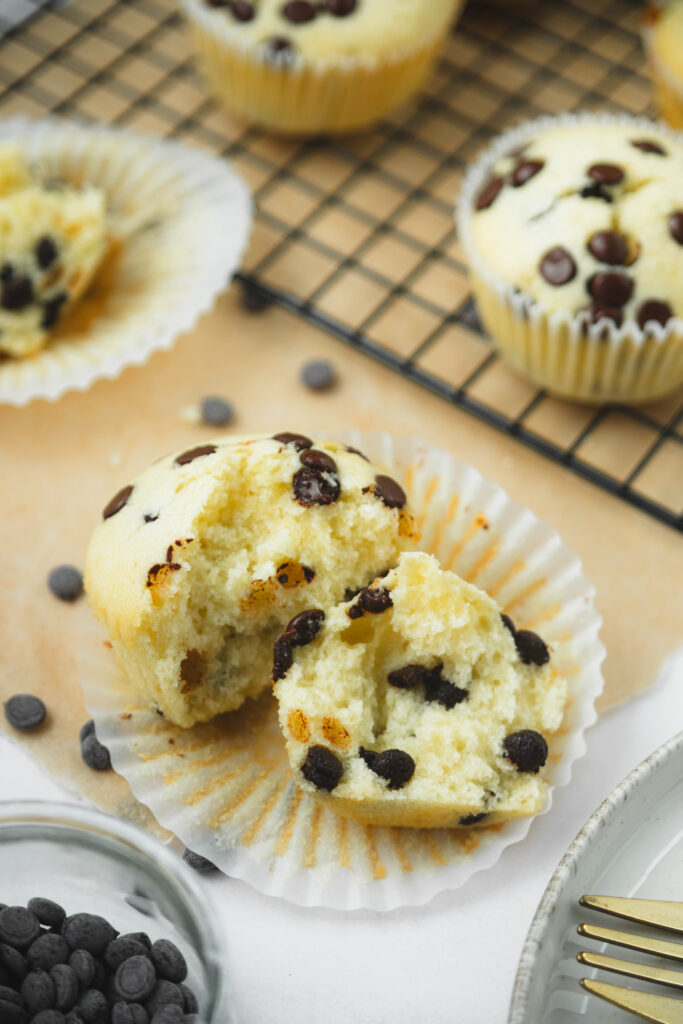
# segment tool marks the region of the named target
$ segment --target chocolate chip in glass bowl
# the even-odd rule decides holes
[[[19,951],[26,950],[41,933],[40,923],[37,916],[27,908],[20,906],[7,906],[0,913],[0,941]]]
[[[21,731],[30,731],[39,727],[45,720],[47,712],[44,702],[36,696],[28,694],[18,694],[9,698],[4,705],[5,717],[9,724],[14,728]],[[3,939],[2,932],[0,928],[0,939]]]
[[[110,942],[117,937],[118,933],[106,919],[98,915],[85,912],[81,912],[70,916],[66,919],[62,928],[62,935],[73,949],[84,949],[96,957],[102,956]]]
[[[306,0],[288,0],[281,9],[282,16],[287,20],[295,24],[302,24],[314,20],[317,15],[317,10],[314,4]]]
[[[550,653],[548,647],[539,635],[532,631],[523,629],[516,632],[515,637],[516,646],[521,659],[526,664],[533,664],[541,666],[547,663],[550,659]]]
[[[539,269],[542,276],[549,284],[558,287],[570,282],[576,275],[577,270],[576,265],[570,253],[561,246],[557,246],[545,253],[540,262]]]
[[[674,316],[671,306],[666,301],[651,299],[643,302],[639,307],[636,315],[636,319],[639,326],[644,329],[649,322],[656,322],[663,326]]]
[[[612,185],[620,183],[624,177],[624,172],[622,168],[617,165],[605,163],[598,163],[589,167],[587,173],[592,180],[603,185]]]
[[[60,928],[64,921],[66,916],[64,908],[59,904],[49,899],[42,897],[32,897],[27,904],[27,908],[34,913],[42,925],[51,928]]]
[[[477,196],[475,202],[475,210],[480,211],[489,208],[493,203],[502,189],[504,182],[503,177],[493,177],[482,187]]]
[[[157,983],[157,975],[154,964],[147,955],[137,955],[129,958],[122,963],[116,971],[114,979],[114,993],[118,998],[128,1002],[142,1002],[152,995]]]
[[[301,766],[301,771],[305,779],[310,782],[319,789],[330,792],[338,785],[343,773],[343,763],[329,748],[319,745],[314,745],[308,749],[306,758]]]
[[[657,155],[663,156],[667,155],[665,149],[658,143],[651,140],[631,140],[631,145],[636,148],[644,152]]]
[[[512,173],[511,178],[514,187],[519,187],[525,184],[539,173],[543,168],[546,162],[542,160],[526,160],[517,164]]]
[[[406,785],[414,774],[416,766],[414,759],[406,752],[397,748],[392,748],[376,754],[369,766],[374,773],[387,780],[389,789],[399,789]]]
[[[543,736],[535,730],[521,730],[507,736],[503,743],[505,757],[521,772],[538,773],[539,769],[546,763],[548,752],[547,744]]]
[[[133,485],[128,485],[116,493],[103,510],[102,515],[105,520],[118,513],[127,503],[133,492]]]
[[[588,248],[591,253],[598,261],[612,265],[624,265],[628,257],[628,247],[626,239],[615,231],[600,231],[591,236],[588,243]]]
[[[66,602],[75,602],[83,593],[83,575],[76,567],[69,565],[61,565],[52,569],[48,576],[48,587],[55,597]]]
[[[670,235],[679,245],[683,246],[683,210],[678,210],[671,213],[668,219],[668,226]]]
[[[407,501],[407,497],[402,487],[392,478],[382,474],[375,476],[375,488],[377,494],[385,505],[390,508],[400,508],[404,507]]]
[[[587,288],[592,297],[601,305],[607,307],[619,307],[625,305],[631,298],[633,291],[633,280],[622,273],[610,271],[596,273],[587,282]]]
[[[149,1024],[149,1015],[143,1006],[138,1003],[129,1003],[122,1001],[113,1003],[111,1017],[111,1024]]]

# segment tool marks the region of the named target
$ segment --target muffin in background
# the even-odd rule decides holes
[[[654,89],[655,102],[661,115],[675,128],[683,129],[683,0],[674,0],[669,3],[648,5],[642,14],[644,47],[648,58],[648,66]]]
[[[461,0],[326,0],[322,3],[302,0],[180,0],[201,64],[216,94],[238,116],[278,133],[298,135],[350,132],[366,128],[408,100],[423,85],[461,5]]]
[[[675,390],[683,381],[683,205],[679,187],[683,176],[683,138],[649,120],[621,115],[578,114],[543,118],[517,127],[494,141],[469,171],[458,204],[458,231],[469,266],[472,286],[484,324],[503,355],[538,384],[562,396],[597,403],[613,400],[628,402],[648,401]]]

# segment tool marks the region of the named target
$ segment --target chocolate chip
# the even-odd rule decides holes
[[[322,609],[312,608],[304,611],[296,615],[288,624],[285,631],[291,646],[303,646],[309,644],[317,635],[325,618],[325,614]]]
[[[144,523],[155,522],[159,517],[159,513],[153,514],[146,513],[143,518]]]
[[[560,245],[545,253],[540,262],[539,267],[540,273],[547,282],[554,286],[561,286],[572,280],[576,274],[576,265],[570,253]]]
[[[419,684],[427,684],[431,678],[432,670],[418,664],[409,664],[400,669],[394,670],[388,673],[387,679],[390,685],[402,689],[409,689],[414,687]]]
[[[357,4],[357,0],[324,0],[324,5],[326,10],[333,15],[337,17],[346,17],[355,11]]]
[[[284,677],[291,666],[293,662],[293,655],[291,638],[285,633],[276,639],[273,650],[273,660],[272,679],[275,682]]]
[[[75,949],[71,954],[68,961],[68,965],[73,969],[78,979],[80,987],[83,989],[90,987],[95,977],[96,969],[95,961],[91,953],[84,949]]]
[[[118,513],[127,503],[133,491],[133,485],[128,485],[115,494],[115,495],[105,507],[102,513],[103,519],[107,519]]]
[[[317,13],[315,6],[308,0],[288,0],[281,9],[282,16],[294,24],[302,24],[314,20]]]
[[[16,949],[4,942],[0,942],[0,964],[15,980],[15,984],[21,981],[25,977],[28,972],[28,964],[24,956]]]
[[[174,464],[180,466],[186,465],[199,458],[215,453],[217,449],[215,445],[208,444],[208,445],[197,446],[182,453],[175,458]]]
[[[46,330],[52,329],[58,322],[61,316],[62,308],[68,298],[67,292],[59,292],[45,301],[43,304],[43,314],[41,320],[41,327]]]
[[[74,1006],[78,998],[79,990],[79,982],[77,974],[72,967],[65,963],[61,963],[52,967],[49,972],[55,988],[55,1008],[60,1011],[68,1011]]]
[[[85,1024],[101,1024],[105,1021],[108,1008],[108,1003],[104,994],[95,988],[91,988],[82,994],[77,1007],[79,1015]]]
[[[311,360],[304,365],[301,371],[301,379],[305,386],[314,391],[322,391],[330,389],[336,383],[336,372],[332,363],[327,360]]]
[[[0,940],[15,949],[21,951],[28,948],[40,934],[40,924],[36,915],[26,908],[19,906],[7,906],[0,913]]]
[[[149,956],[155,968],[158,977],[177,983],[182,982],[186,979],[188,971],[186,962],[182,953],[174,943],[166,939],[158,939],[152,946]]]
[[[671,236],[678,244],[683,246],[683,211],[679,210],[671,213],[668,220],[669,232]]]
[[[391,748],[376,755],[369,766],[374,773],[387,780],[389,789],[398,789],[403,787],[412,777],[415,771],[415,761],[408,753],[396,748]]]
[[[16,1004],[0,998],[0,1018],[4,1024],[26,1024],[27,1018],[24,1008]]]
[[[587,288],[592,297],[601,305],[607,307],[617,307],[622,306],[630,300],[633,292],[633,280],[622,273],[611,271],[595,273],[587,282]]]
[[[505,613],[501,613],[501,618],[504,625],[511,633],[514,638],[515,632],[515,626],[513,621],[511,617]]]
[[[81,753],[82,759],[87,766],[92,769],[98,771],[105,771],[111,769],[111,761],[109,751],[97,738],[93,733],[85,738],[81,745]]]
[[[537,773],[546,762],[548,751],[547,743],[541,734],[533,730],[521,730],[507,736],[503,743],[505,755],[520,772],[526,772]]]
[[[231,12],[237,21],[248,22],[254,18],[255,14],[253,5],[247,0],[232,0],[231,7]]]
[[[19,993],[12,988],[4,984],[0,984],[0,1001],[4,1001],[17,1006],[22,1006],[22,999]],[[0,1020],[4,1020],[3,1019],[0,1015]]]
[[[616,165],[604,163],[605,164],[595,164],[588,168],[588,175],[599,184],[610,185],[616,184],[622,181],[624,177],[624,172],[622,168]]]
[[[152,961],[147,955],[137,955],[129,958],[122,963],[116,971],[114,981],[114,991],[117,997],[128,1002],[141,1002],[149,997],[154,990],[157,983],[156,971]]]
[[[364,461],[368,462],[370,461],[366,455],[358,449],[354,447],[349,445],[344,446],[347,452],[355,454],[362,458]]]
[[[622,265],[626,263],[628,256],[628,248],[627,243],[623,236],[613,231],[603,231],[593,234],[588,243],[588,249],[597,260],[612,265]]]
[[[12,263],[5,261],[0,268],[0,283],[8,280],[15,274],[15,269]]]
[[[482,812],[480,813],[474,813],[466,815],[460,818],[458,824],[462,826],[468,826],[476,824],[484,820],[488,816],[487,812]]]
[[[340,495],[340,485],[338,477],[304,467],[295,474],[293,480],[293,490],[296,500],[305,507],[309,507],[313,505],[328,505],[336,502]]]
[[[146,1010],[140,1003],[128,1003],[120,1001],[114,1004],[112,1008],[111,1020],[111,1024],[148,1024],[149,1018]]]
[[[82,743],[90,735],[95,734],[95,725],[94,720],[90,719],[84,723],[79,732],[79,742]]]
[[[110,942],[105,951],[104,956],[104,963],[109,970],[115,972],[124,961],[131,957],[139,955],[146,955],[148,951],[147,947],[137,939],[128,935],[118,937]]]
[[[234,418],[235,412],[233,405],[227,400],[217,396],[210,396],[202,399],[200,410],[202,419],[204,423],[215,426],[223,426],[228,424]]]
[[[39,727],[44,722],[46,715],[46,706],[41,699],[33,695],[25,694],[17,694],[8,699],[4,704],[5,718],[13,728],[23,731],[29,731]]]
[[[667,155],[665,149],[659,144],[650,140],[631,140],[631,145],[644,152],[663,156]]]
[[[9,311],[21,311],[34,301],[34,292],[32,283],[30,278],[26,276],[14,276],[2,282],[2,290],[0,296],[0,305],[5,309]]]
[[[301,771],[305,779],[310,782],[319,789],[330,792],[338,785],[343,773],[343,765],[341,761],[329,748],[320,745],[316,745],[309,748],[306,758],[301,767]]]
[[[387,507],[394,508],[401,508],[407,503],[407,497],[403,489],[395,480],[388,476],[384,475],[376,475],[375,482],[376,493]]]
[[[442,671],[443,665],[438,665],[431,671],[430,676],[426,683],[425,698],[428,702],[436,702],[448,710],[467,699],[469,695],[468,691],[457,686],[443,677]]]
[[[489,208],[493,203],[502,189],[504,182],[502,177],[493,177],[485,184],[479,192],[475,201],[475,210],[480,211]]]
[[[273,436],[273,439],[285,445],[291,445],[299,451],[313,447],[313,441],[304,435],[288,432],[283,432]]]
[[[102,955],[111,941],[117,937],[117,932],[108,921],[98,915],[87,913],[78,913],[66,919],[65,923],[62,929],[62,935],[74,950],[79,949],[86,950],[96,957]]]
[[[35,255],[37,263],[42,270],[47,269],[54,261],[57,257],[58,251],[55,241],[49,236],[43,236],[37,242],[35,248]]]
[[[272,304],[273,300],[270,294],[263,288],[251,280],[245,279],[241,279],[241,303],[244,309],[251,313],[258,313],[262,312]],[[286,49],[290,45],[287,40],[280,40],[287,45]],[[270,45],[272,46],[277,40],[271,40]]]
[[[273,36],[264,41],[263,46],[264,57],[277,66],[286,66],[292,64],[294,61],[296,50],[294,43],[288,38],[283,36]]]
[[[323,451],[312,448],[301,451],[299,458],[301,463],[308,468],[318,472],[337,473],[337,465],[333,458]]]
[[[145,1004],[147,1010],[151,1018],[160,1010],[170,1004],[182,1009],[184,1004],[184,1000],[181,992],[177,985],[164,979],[158,981],[152,994]]]
[[[20,991],[26,1008],[32,1017],[43,1010],[53,1008],[56,994],[53,980],[48,973],[43,970],[38,969],[27,974],[22,983]]]
[[[517,164],[512,174],[512,182],[514,187],[520,187],[540,172],[544,168],[545,161],[541,160],[528,160]]]
[[[623,319],[623,311],[617,307],[604,306],[598,303],[592,303],[586,310],[590,323],[594,324],[602,320],[612,320],[617,326],[621,326]]]
[[[183,1009],[179,1005],[166,1004],[161,1007],[153,1014],[150,1024],[182,1024],[185,1020]]]
[[[531,630],[522,629],[517,631],[515,635],[515,641],[518,652],[522,661],[526,664],[533,664],[541,666],[547,663],[550,659],[550,654],[547,646],[540,636]]]
[[[70,947],[64,938],[58,934],[49,932],[38,936],[26,951],[26,958],[30,968],[40,968],[48,972],[53,965],[66,963],[71,952]]]
[[[194,870],[202,874],[206,874],[218,871],[217,866],[208,859],[196,853],[188,848],[186,848],[182,856],[183,861]]]
[[[184,1010],[186,1014],[193,1014],[198,1012],[198,1002],[193,992],[184,983],[180,983],[178,986],[183,996],[184,1004]]]
[[[596,183],[586,186],[581,189],[579,194],[584,198],[597,198],[605,201],[609,203],[613,201],[611,196],[605,187],[601,184],[596,182]]]
[[[358,597],[358,604],[363,611],[372,614],[378,614],[383,612],[392,607],[393,601],[387,588],[381,587],[374,588],[370,587],[361,591]]]
[[[653,299],[646,300],[639,306],[636,317],[639,326],[644,329],[647,323],[654,321],[664,326],[674,315],[671,306],[666,302]]]
[[[48,576],[48,587],[55,596],[62,601],[73,602],[83,594],[83,574],[76,568],[69,565],[61,565],[52,569]]]
[[[377,756],[377,752],[366,748],[360,745],[359,750],[359,756],[364,762],[371,770]]]

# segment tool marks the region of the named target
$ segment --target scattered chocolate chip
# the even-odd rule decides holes
[[[667,155],[665,149],[658,143],[648,140],[631,140],[631,145],[644,152],[663,156]]]
[[[35,248],[35,254],[36,260],[40,268],[44,270],[48,268],[54,261],[57,257],[58,251],[55,241],[49,236],[43,236],[37,242]]]
[[[215,445],[208,444],[195,447],[182,453],[175,458],[174,464],[180,466],[186,465],[199,458],[215,453],[217,449]]]
[[[94,733],[85,738],[81,745],[81,753],[82,759],[87,766],[92,769],[98,771],[105,771],[111,769],[111,761],[109,751],[97,738]]]
[[[74,1006],[78,998],[79,988],[78,976],[72,967],[65,963],[61,963],[52,967],[49,972],[55,988],[55,1009],[61,1011],[68,1011]]]
[[[609,203],[613,202],[612,197],[605,187],[601,184],[596,182],[581,189],[579,194],[584,198],[595,198],[603,200]]]
[[[529,160],[518,163],[512,173],[512,182],[514,187],[520,187],[540,172],[544,168],[545,161],[541,160]]]
[[[319,789],[330,792],[338,785],[343,773],[343,765],[341,761],[329,748],[320,745],[316,745],[309,748],[306,758],[301,767],[301,771],[305,779],[313,784]]]
[[[617,326],[621,326],[623,319],[623,312],[621,308],[605,306],[598,303],[592,303],[585,311],[588,315],[590,323],[596,324],[601,320],[612,320]]]
[[[217,396],[210,396],[202,399],[200,410],[202,419],[204,423],[215,426],[225,426],[233,420],[235,413],[233,405],[227,400]]]
[[[62,601],[73,602],[83,594],[83,574],[76,568],[69,565],[61,565],[52,569],[48,576],[48,587],[55,596]]]
[[[622,181],[624,177],[624,172],[622,168],[616,165],[604,163],[606,164],[595,164],[588,168],[588,175],[599,184],[610,185],[616,184]]]
[[[186,848],[182,856],[183,861],[194,870],[200,873],[205,874],[216,872],[218,869],[216,865],[208,859],[196,853],[188,848]]]
[[[550,659],[550,654],[547,646],[540,636],[531,630],[522,629],[517,631],[515,635],[515,641],[518,652],[522,661],[526,664],[533,664],[541,666],[547,663]]]
[[[466,815],[460,818],[458,824],[462,826],[468,826],[476,824],[484,820],[488,816],[487,812],[482,812],[480,813],[474,813]]]
[[[377,475],[375,478],[375,486],[377,494],[385,505],[390,508],[401,508],[407,503],[407,497],[403,489],[395,480],[388,476],[384,475]]]
[[[314,20],[317,13],[316,7],[308,0],[288,0],[281,9],[282,16],[294,24],[302,24]]]
[[[503,743],[505,755],[520,772],[526,772],[537,773],[546,762],[548,751],[547,742],[541,734],[533,730],[521,730],[507,736]]]
[[[71,952],[71,948],[62,936],[55,933],[48,932],[38,936],[26,951],[26,958],[30,968],[40,968],[47,971],[53,966],[66,963]]]
[[[515,626],[513,621],[511,617],[505,613],[501,613],[501,618],[504,625],[512,634],[514,638],[515,632]]]
[[[605,307],[621,307],[629,301],[633,292],[633,280],[623,273],[612,271],[595,273],[587,282],[587,288],[592,297],[601,305]]]
[[[419,684],[427,684],[431,678],[432,670],[418,664],[409,664],[400,669],[394,670],[388,673],[387,679],[390,685],[402,689],[409,689],[414,687]]]
[[[387,588],[381,587],[370,587],[361,591],[358,597],[358,604],[363,611],[372,614],[378,614],[384,612],[394,605],[390,594]]]
[[[669,232],[671,236],[678,244],[683,246],[683,211],[677,210],[670,214],[668,221]]]
[[[171,941],[163,938],[154,942],[150,951],[149,956],[155,968],[158,977],[176,983],[185,981],[188,971],[185,959],[179,948]]]
[[[273,436],[273,439],[285,445],[291,445],[299,451],[313,447],[313,441],[304,435],[288,432],[283,432]]]
[[[311,390],[316,391],[322,391],[330,389],[336,383],[336,372],[332,363],[327,360],[311,360],[304,365],[300,374],[303,384]]]
[[[400,789],[412,778],[416,767],[414,759],[406,752],[396,748],[392,748],[377,754],[369,766],[374,773],[387,780],[389,789]]]
[[[0,305],[5,309],[9,311],[21,311],[34,301],[34,289],[30,278],[26,276],[13,276],[8,279],[2,281],[2,289],[0,295]]]
[[[540,262],[539,267],[540,273],[547,282],[554,286],[561,286],[569,282],[575,277],[577,270],[575,262],[569,252],[560,245],[545,253]]]
[[[251,313],[258,313],[262,312],[272,304],[273,300],[270,294],[262,287],[250,280],[246,279],[241,279],[241,303],[244,309]],[[266,45],[272,49],[277,40],[273,39]],[[289,43],[285,40],[280,40],[280,42],[287,43],[287,47],[282,47],[282,49],[289,48]]]
[[[23,731],[30,731],[42,725],[46,716],[46,706],[40,698],[27,694],[18,694],[9,698],[4,705],[6,719],[13,728]],[[4,938],[0,929],[0,939]]]
[[[145,955],[137,955],[129,958],[122,963],[116,971],[114,981],[114,992],[118,998],[128,1002],[141,1002],[149,997],[155,989],[157,982],[155,967],[151,959]]]
[[[90,735],[95,734],[95,725],[94,720],[90,719],[84,723],[80,730],[79,735],[79,742],[82,743]]]
[[[469,695],[468,691],[457,686],[443,677],[442,671],[443,665],[438,665],[431,671],[430,676],[426,683],[425,698],[428,702],[436,702],[448,710],[467,699]]]
[[[116,514],[125,506],[133,492],[133,486],[129,485],[118,491],[103,510],[102,515],[105,520]]]
[[[95,957],[101,956],[105,951],[109,943],[117,937],[118,933],[107,920],[97,914],[83,913],[78,913],[67,918],[62,929],[62,935],[73,949],[87,950]]]
[[[588,243],[588,249],[597,260],[612,265],[622,265],[626,263],[628,256],[628,247],[625,238],[621,235],[612,231],[603,231],[593,234]]]
[[[284,677],[291,666],[293,662],[293,655],[291,639],[286,633],[276,639],[273,650],[273,660],[272,679],[275,682]]]
[[[332,457],[325,452],[314,448],[307,448],[300,453],[299,459],[302,465],[317,472],[324,472],[334,474],[338,471],[336,463]]]
[[[671,306],[665,301],[650,299],[643,302],[639,307],[636,315],[637,323],[643,330],[647,323],[654,321],[664,326],[674,315]]]
[[[287,625],[285,632],[291,646],[304,646],[312,642],[317,635],[325,618],[325,614],[322,609],[312,608],[304,611],[296,615]]]
[[[16,950],[22,951],[28,948],[41,933],[39,920],[33,912],[24,907],[18,906],[7,906],[0,913],[0,940]]]
[[[327,505],[335,503],[339,499],[341,489],[338,477],[333,474],[326,474],[322,471],[314,470],[304,467],[295,474],[293,480],[293,491],[296,500],[305,507],[309,507],[313,505]]]
[[[249,0],[232,0],[231,6],[231,12],[237,21],[248,22],[254,18],[255,14],[254,8],[252,4]]]
[[[143,520],[146,524],[151,522],[155,522],[159,517],[159,513],[151,514],[148,513],[144,515]]]
[[[479,192],[475,201],[475,210],[480,211],[489,208],[493,203],[502,189],[504,182],[503,178],[499,177],[492,177],[482,188]]]
[[[359,750],[359,756],[364,762],[371,770],[377,756],[377,752],[366,748],[360,745]]]

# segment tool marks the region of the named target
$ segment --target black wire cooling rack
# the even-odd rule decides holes
[[[630,0],[564,0],[500,3],[471,0],[425,95],[369,134],[340,140],[280,141],[233,119],[214,100],[196,72],[174,0],[78,0],[65,4],[13,0],[28,15],[22,25],[11,22],[0,8],[0,116],[53,114],[79,120],[118,124],[164,137],[175,137],[230,157],[250,184],[258,206],[253,241],[239,277],[251,301],[274,300],[399,373],[669,525],[683,531],[683,396],[635,409],[617,405],[590,408],[561,401],[534,387],[497,357],[478,322],[453,224],[452,210],[463,169],[489,138],[525,117],[580,108],[652,112],[638,29],[640,5]]]

